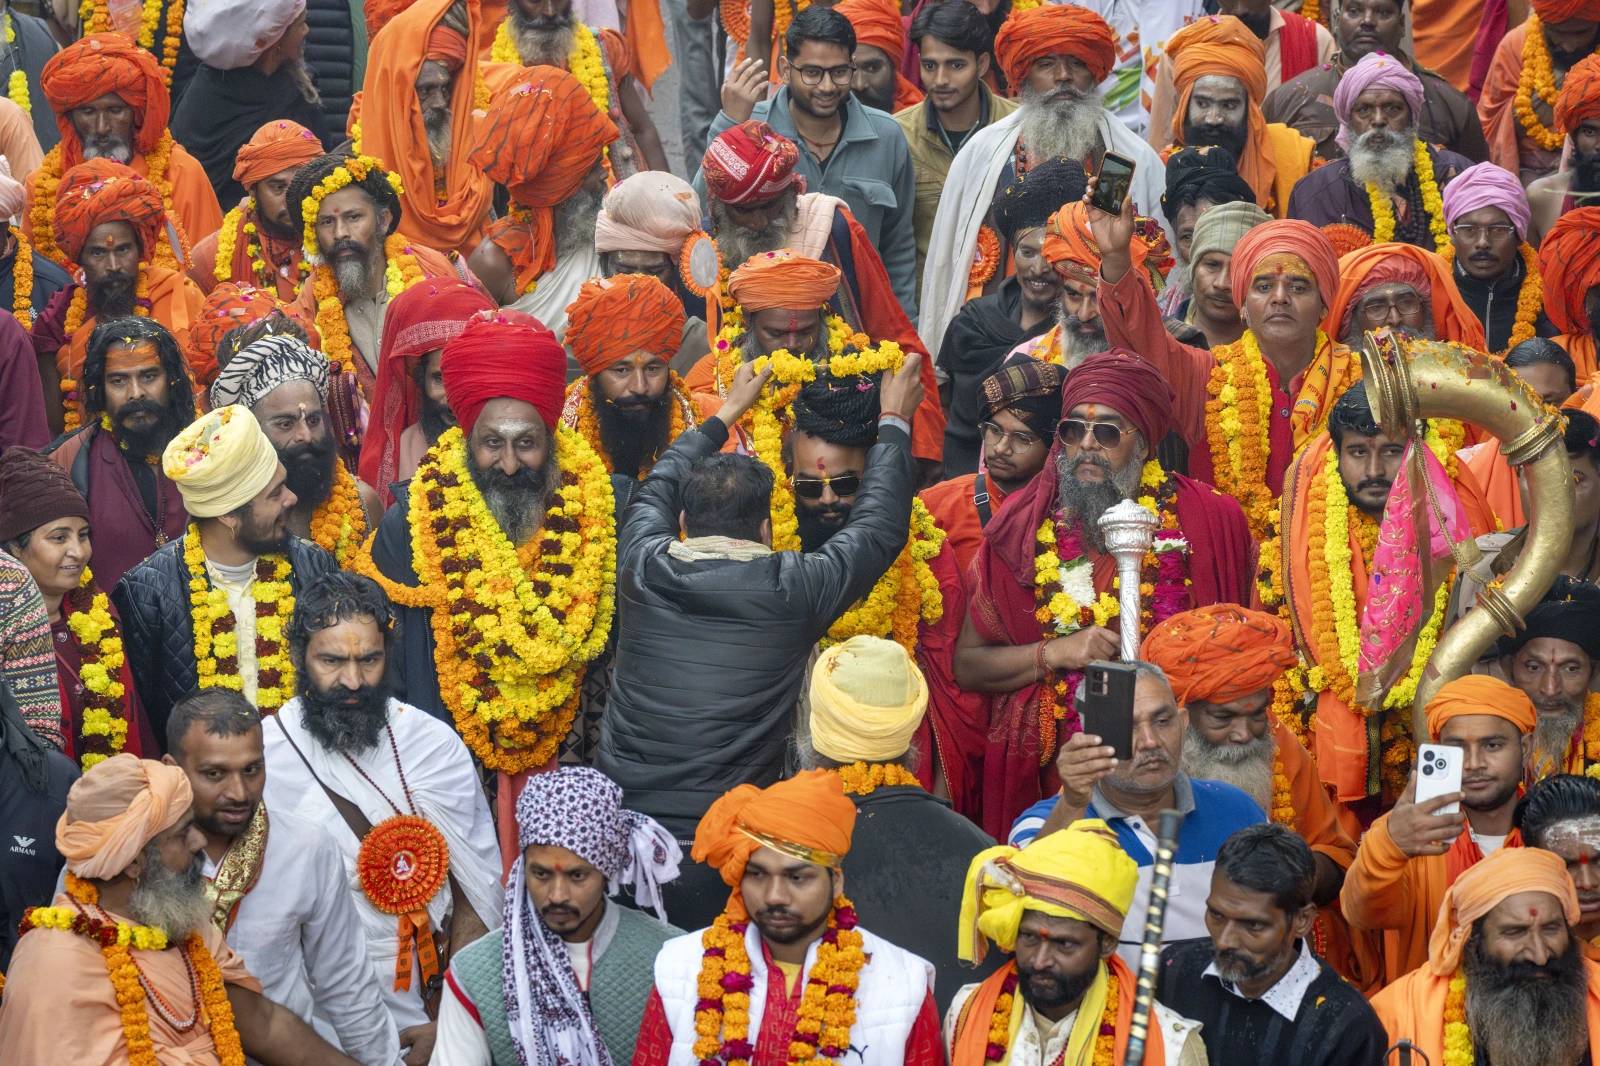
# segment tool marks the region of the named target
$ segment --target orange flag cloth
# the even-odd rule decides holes
[[[733,300],[747,313],[773,308],[802,309],[821,307],[836,294],[841,278],[839,269],[830,264],[800,256],[787,249],[754,255],[729,276],[728,288]]]
[[[1064,3],[1045,4],[1022,11],[1013,10],[1006,18],[994,39],[994,52],[1013,94],[1018,94],[1032,64],[1041,58],[1054,55],[1072,55],[1085,64],[1097,83],[1108,76],[1116,60],[1115,36],[1103,18],[1085,7]]]
[[[1271,687],[1284,672],[1298,662],[1289,626],[1274,615],[1224,603],[1183,612],[1170,617],[1151,630],[1141,645],[1140,657],[1165,671],[1180,706],[1196,700],[1211,703],[1227,703]]]
[[[908,46],[906,27],[901,15],[899,4],[892,0],[842,0],[834,8],[850,22],[855,32],[858,45],[866,45],[877,48],[886,54],[896,70],[896,85],[893,108],[896,112],[923,100],[923,93],[900,72]]]
[[[566,344],[586,375],[593,376],[638,351],[646,351],[669,360],[680,347],[685,316],[682,301],[655,276],[636,274],[625,274],[603,279],[597,278],[584,282],[575,301],[569,305]]]
[[[1336,339],[1343,338],[1352,320],[1361,297],[1375,286],[1391,283],[1409,283],[1429,302],[1436,339],[1456,342],[1481,351],[1486,345],[1481,321],[1464,303],[1454,282],[1451,264],[1436,254],[1408,244],[1387,242],[1371,245],[1345,255],[1339,261],[1339,283],[1323,323],[1324,331]]]

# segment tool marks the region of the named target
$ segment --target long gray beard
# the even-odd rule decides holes
[[[1097,318],[1094,335],[1086,336],[1080,332],[1081,323],[1077,316],[1068,312],[1058,305],[1056,314],[1060,340],[1060,345],[1066,369],[1070,370],[1075,368],[1090,355],[1106,351],[1109,347],[1103,323]]]
[[[1583,718],[1583,708],[1581,700],[1575,707],[1570,704],[1560,710],[1538,709],[1533,737],[1532,766],[1537,767],[1548,765],[1555,767],[1557,772],[1564,769],[1573,738]]]
[[[1368,130],[1353,141],[1348,152],[1352,179],[1359,185],[1374,184],[1381,190],[1391,193],[1403,185],[1410,174],[1414,163],[1414,131]]]
[[[303,57],[296,57],[286,63],[283,69],[287,70],[296,88],[303,99],[314,105],[320,106],[322,102],[321,96],[309,67]]]
[[[546,65],[565,68],[573,48],[574,32],[570,16],[564,25],[554,28],[545,28],[531,25],[529,20],[522,15],[520,10],[515,3],[508,6],[507,16],[518,51],[524,66]]]
[[[1271,732],[1242,745],[1211,743],[1190,724],[1185,738],[1181,761],[1183,770],[1194,778],[1222,781],[1235,786],[1247,793],[1266,811],[1271,811],[1274,762],[1276,751],[1274,738]]]
[[[451,147],[451,114],[447,109],[436,112],[431,112],[425,122],[425,127],[430,155],[436,170],[445,166],[449,162]]]
[[[593,247],[597,220],[604,196],[604,189],[592,190],[581,187],[578,191],[557,206],[554,211],[553,222],[558,261],[582,254]]]
[[[1581,1061],[1588,1046],[1586,1014],[1587,980],[1576,938],[1569,940],[1568,957],[1552,957],[1546,965],[1557,971],[1550,980],[1519,980],[1482,955],[1475,935],[1463,955],[1466,983],[1466,1016],[1470,1033],[1495,1066],[1565,1066]]]
[[[162,928],[172,942],[180,941],[209,920],[210,906],[202,888],[202,859],[197,853],[185,871],[172,871],[163,862],[158,848],[152,843],[143,850],[144,869],[127,902],[128,916],[139,924]]]
[[[372,277],[382,275],[381,264],[366,263],[353,259],[340,259],[332,263],[332,269],[339,288],[341,301],[347,303],[369,298],[375,294],[376,288]]]
[[[1084,540],[1096,551],[1105,551],[1105,540],[1098,521],[1106,510],[1125,499],[1132,498],[1137,490],[1145,458],[1145,449],[1138,449],[1130,457],[1127,464],[1120,471],[1111,471],[1109,480],[1089,482],[1079,481],[1074,474],[1075,463],[1068,460],[1064,451],[1056,459],[1058,483],[1057,503],[1068,518],[1082,519]],[[1095,459],[1105,470],[1111,470],[1102,460]],[[1082,455],[1077,462],[1084,461]]]
[[[1101,123],[1105,114],[1099,93],[1079,94],[1069,87],[1062,87],[1046,94],[1028,88],[1023,89],[1020,124],[1021,137],[1030,157],[1037,160],[1061,158],[1082,161],[1096,154],[1101,146]]]
[[[788,246],[798,211],[797,203],[798,193],[792,190],[786,193],[785,207],[761,230],[751,230],[743,227],[734,221],[725,204],[715,199],[710,200],[710,211],[716,243],[724,263],[734,270],[755,255],[778,250]]]

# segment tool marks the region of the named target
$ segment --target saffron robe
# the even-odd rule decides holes
[[[1478,102],[1478,113],[1483,123],[1491,161],[1517,176],[1524,184],[1556,172],[1563,149],[1548,150],[1539,146],[1528,137],[1516,112],[1514,102],[1523,68],[1522,54],[1529,30],[1525,22],[1508,31],[1495,49]],[[1536,96],[1533,105],[1535,113],[1547,128],[1555,128],[1551,106]],[[1561,72],[1555,72],[1558,89],[1562,79]],[[1471,10],[1477,6],[1463,1],[1462,6]]]

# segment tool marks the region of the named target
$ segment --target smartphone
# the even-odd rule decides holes
[[[1086,665],[1083,694],[1077,702],[1083,732],[1102,737],[1102,743],[1113,748],[1116,759],[1126,761],[1133,757],[1133,704],[1137,675],[1135,666],[1119,662],[1095,661]]]
[[[1446,794],[1461,792],[1463,755],[1462,749],[1456,747],[1432,744],[1423,744],[1418,747],[1418,760],[1415,797],[1415,802],[1419,804]],[[1452,803],[1434,812],[1441,815],[1459,815],[1459,803]]]
[[[1090,201],[1091,206],[1109,214],[1117,215],[1122,212],[1124,203],[1130,191],[1135,164],[1131,159],[1108,151],[1103,157],[1095,191]]]

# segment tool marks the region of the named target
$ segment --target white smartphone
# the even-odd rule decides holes
[[[1463,755],[1461,748],[1451,746],[1432,744],[1419,745],[1415,797],[1415,803],[1421,804],[1440,796],[1461,792]],[[1452,803],[1438,809],[1435,813],[1441,815],[1459,815],[1459,803]]]

